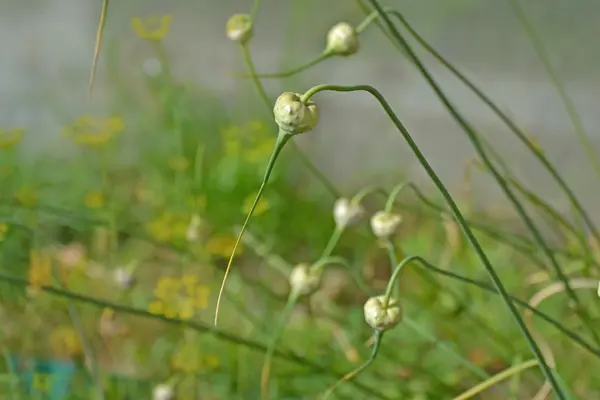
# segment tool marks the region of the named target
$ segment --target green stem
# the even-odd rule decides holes
[[[403,183],[401,184],[396,186],[391,192],[388,197],[388,199],[385,205],[384,211],[388,213],[392,211],[393,206],[399,194],[407,187],[409,187],[413,185],[412,183]]]
[[[549,260],[557,276],[566,286],[569,297],[575,304],[577,312],[592,335],[596,343],[600,343],[600,338],[593,327],[587,312],[582,306],[580,301],[577,295],[569,285],[568,280],[540,232],[522,205],[489,159],[480,142],[473,128],[458,111],[450,101],[408,43],[384,12],[377,0],[369,0],[378,11],[395,38],[406,50],[410,58],[444,105],[447,110],[455,120],[463,129],[483,162],[493,175],[498,184],[513,206],[533,236],[536,243]],[[553,388],[555,382],[552,375]],[[562,394],[559,387],[558,391]]]
[[[331,256],[332,253],[339,241],[344,230],[343,228],[336,227],[325,248],[320,258],[318,259],[325,259]]]
[[[338,387],[343,383],[352,379],[369,367],[375,360],[379,351],[384,332],[378,330],[374,330],[375,342],[374,342],[371,354],[368,360],[363,364],[356,369],[351,372],[347,374],[338,381],[328,389],[322,398],[324,400],[332,394],[334,390]]]
[[[252,8],[250,14],[250,20],[252,24],[254,23],[256,16],[260,7],[261,0],[254,0]]]
[[[403,137],[445,200],[462,231],[499,292],[506,306],[510,312],[533,353],[540,363],[542,371],[551,384],[561,400],[566,400],[551,370],[546,363],[542,353],[510,298],[501,280],[478,241],[463,217],[454,200],[421,151],[407,130],[379,91],[368,85],[347,86],[327,85],[319,85],[310,89],[302,96],[302,100],[306,102],[315,94],[322,91],[334,91],[343,92],[366,91],[376,98],[392,122],[401,133]],[[378,8],[379,6],[375,0],[371,0]]]
[[[320,55],[313,59],[301,65],[290,70],[284,72],[268,73],[256,73],[255,71],[251,71],[250,74],[243,74],[238,77],[243,78],[250,78],[254,79],[259,78],[267,79],[272,78],[283,78],[292,76],[304,71],[310,68],[319,63],[324,61],[333,56],[333,53],[329,51],[323,51]]]
[[[518,0],[508,0],[514,13],[526,32],[537,54],[552,82],[560,98],[570,119],[578,139],[595,171],[595,172],[600,179],[600,160],[594,151],[594,147],[589,136],[586,131],[573,101],[568,94],[557,72],[551,63],[549,55],[542,41],[538,35],[532,23],[528,18]]]
[[[264,400],[268,400],[268,387],[272,360],[274,351],[275,351],[277,341],[299,298],[298,292],[291,292],[282,312],[279,317],[272,334],[270,342],[267,349],[261,373],[261,398]]]
[[[232,253],[229,259],[218,295],[215,313],[214,324],[217,325],[219,313],[220,303],[227,278],[233,262],[236,252],[245,230],[250,220],[267,184],[272,171],[275,165],[275,163],[281,151],[292,136],[283,132],[279,132],[275,143],[274,148],[267,165],[264,177],[257,194],[252,205],[239,234],[233,247]]]
[[[386,12],[395,16],[403,25],[421,46],[432,55],[435,59],[441,63],[478,97],[485,104],[492,110],[509,129],[531,152],[545,168],[561,188],[573,206],[581,216],[595,238],[600,242],[600,234],[592,220],[579,201],[570,187],[558,171],[542,152],[538,149],[521,129],[480,89],[446,59],[421,36],[416,31],[408,22],[400,12],[394,10],[390,10]]]
[[[497,384],[506,379],[538,364],[538,360],[533,359],[517,365],[503,371],[495,375],[489,379],[468,390],[462,394],[454,398],[454,400],[466,400],[471,398],[486,390],[492,386]]]
[[[99,24],[97,29],[95,47],[94,51],[92,67],[90,75],[88,90],[88,98],[91,97],[92,92],[95,79],[99,58],[102,42],[104,29],[105,28],[107,11],[108,10],[109,0],[103,0],[102,4],[100,17]]]
[[[292,141],[291,143],[292,147],[300,160],[313,176],[315,176],[328,191],[336,197],[340,197],[340,194],[336,187],[332,184],[318,168],[316,168],[296,143]],[[247,45],[243,44],[242,49],[245,63],[256,88],[265,105],[270,113],[272,110],[272,104],[260,79],[256,72],[255,66],[248,48]]]

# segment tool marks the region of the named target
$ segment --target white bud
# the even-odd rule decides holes
[[[319,117],[318,109],[313,101],[309,100],[306,104],[301,101],[301,93],[284,92],[276,100],[273,110],[275,121],[282,132],[292,135],[304,133],[313,129],[317,124]]]
[[[354,202],[349,200],[345,198],[340,198],[334,203],[333,214],[334,219],[336,226],[341,229],[348,227],[357,223],[364,214],[364,210],[360,203]]]
[[[367,300],[364,306],[364,316],[366,323],[374,329],[381,331],[385,331],[393,328],[402,320],[402,310],[400,304],[397,300],[390,298],[386,307],[384,307],[384,303],[385,295],[372,297]]]
[[[248,42],[252,38],[253,34],[253,30],[252,23],[250,16],[246,14],[236,14],[231,16],[227,22],[226,27],[226,32],[229,39],[233,41],[238,41],[243,44]]]
[[[188,226],[186,233],[186,239],[190,242],[194,242],[198,240],[199,236],[199,229],[201,224],[201,220],[199,216],[197,215],[193,215]]]
[[[327,35],[327,50],[336,55],[349,56],[357,52],[359,48],[358,36],[355,29],[349,23],[341,22],[333,26],[329,31]]]
[[[173,400],[174,398],[174,392],[173,388],[169,385],[165,384],[159,384],[153,388],[153,392],[152,399],[155,400]]]
[[[597,291],[598,296],[600,297],[600,280],[599,283]]]
[[[119,286],[123,288],[128,288],[132,286],[135,282],[135,278],[133,274],[125,268],[121,267],[115,269],[113,273],[113,279],[115,283]]]
[[[377,211],[372,217],[370,221],[372,231],[376,237],[382,239],[386,239],[393,234],[396,230],[402,219],[400,215],[394,214],[384,211]]]
[[[289,281],[292,292],[298,293],[300,295],[309,295],[315,292],[319,288],[321,280],[321,276],[320,272],[314,270],[307,264],[299,264],[293,268],[289,278]]]

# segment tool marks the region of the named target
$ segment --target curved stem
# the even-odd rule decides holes
[[[330,257],[334,249],[337,245],[343,233],[344,229],[339,227],[336,227],[325,248],[319,260],[328,259],[326,258]]]
[[[550,78],[561,100],[570,119],[577,137],[597,175],[600,179],[600,160],[594,150],[593,144],[589,136],[586,131],[573,101],[568,94],[550,60],[550,58],[540,38],[537,34],[533,25],[520,5],[518,0],[509,0],[510,5],[515,15],[525,30],[538,56]]]
[[[250,20],[254,23],[256,16],[260,7],[261,0],[254,0],[252,8],[250,14]]]
[[[271,340],[268,346],[261,372],[261,400],[268,400],[268,387],[270,375],[271,364],[277,341],[289,317],[299,298],[299,294],[292,292],[289,296],[285,306],[276,324],[272,333]]]
[[[332,394],[334,390],[338,387],[343,383],[352,379],[363,371],[371,365],[375,360],[378,353],[383,336],[383,331],[374,330],[375,340],[370,357],[367,361],[356,369],[345,375],[338,381],[328,389],[325,393],[322,398],[324,400]]]
[[[600,242],[600,235],[593,221],[583,207],[568,184],[553,165],[544,154],[527,136],[483,91],[472,82],[446,59],[421,36],[408,22],[400,12],[391,9],[386,12],[396,17],[421,46],[443,65],[464,84],[485,104],[492,110],[509,129],[531,152],[544,167],[561,188],[575,209],[583,219],[595,238]]]
[[[410,187],[415,185],[413,184],[409,182],[410,183],[403,183],[396,186],[391,192],[388,197],[388,199],[385,205],[384,211],[387,212],[391,212],[394,204],[399,194],[407,187]]]
[[[492,386],[497,384],[506,379],[521,372],[538,364],[537,360],[533,359],[528,361],[512,367],[505,370],[495,375],[489,379],[483,382],[472,388],[460,395],[454,398],[454,400],[466,400],[471,398],[486,390]]]
[[[312,163],[296,143],[292,140],[291,145],[295,152],[302,162],[312,175],[316,177],[327,190],[336,197],[340,197],[340,194],[336,187],[331,183],[319,169],[315,167]],[[272,104],[258,76],[249,50],[246,44],[242,44],[242,50],[246,66],[249,71],[255,86],[267,109],[271,112]]]
[[[259,201],[266,186],[277,159],[281,151],[287,142],[291,139],[291,135],[281,132],[280,132],[277,137],[274,148],[267,165],[264,177],[253,203],[235,242],[231,255],[228,262],[218,295],[215,312],[214,324],[217,325],[221,300],[226,281],[232,265],[236,252],[245,230],[250,220]]]
[[[334,55],[329,51],[323,51],[320,55],[313,59],[299,66],[287,71],[282,72],[270,73],[260,73],[252,72],[249,74],[241,74],[235,76],[242,78],[261,78],[265,79],[276,78],[283,78],[290,77],[304,71],[326,60]]]
[[[501,175],[500,175],[484,150],[473,128],[453,105],[403,36],[393,24],[380,5],[377,0],[369,0],[377,10],[394,37],[406,50],[410,58],[441,101],[447,110],[464,131],[482,161],[490,171],[500,187],[532,235],[537,245],[549,260],[558,278],[566,284],[568,296],[576,305],[578,313],[596,342],[600,344],[600,338],[593,327],[587,311],[583,308],[577,295],[568,285],[568,280],[540,232],[533,221]]]
[[[99,24],[97,29],[95,45],[92,67],[90,75],[88,90],[88,98],[90,97],[92,92],[100,53],[103,36],[103,32],[105,27],[106,21],[106,17],[108,8],[109,0],[103,0],[102,4],[100,17]]]
[[[513,303],[493,266],[463,217],[454,200],[413,139],[408,131],[391,108],[381,93],[371,86],[366,85],[348,86],[326,85],[319,85],[310,89],[302,96],[302,100],[306,101],[315,94],[321,91],[336,91],[343,92],[366,91],[376,98],[392,122],[401,133],[407,143],[441,194],[451,210],[453,216],[485,269],[499,292],[506,306],[510,312],[533,353],[540,363],[542,371],[547,379],[552,382],[553,387],[561,400],[566,400],[550,369],[546,364],[543,356],[535,341]]]

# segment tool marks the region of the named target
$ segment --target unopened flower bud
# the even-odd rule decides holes
[[[396,326],[402,320],[402,310],[399,302],[393,298],[389,298],[387,306],[384,307],[384,303],[385,295],[372,297],[367,300],[364,306],[364,315],[366,323],[374,329],[381,331],[386,331]]]
[[[231,16],[227,22],[226,26],[226,30],[228,38],[233,41],[238,41],[243,44],[247,43],[251,39],[253,35],[253,31],[252,22],[250,16],[246,14],[236,14]]]
[[[376,237],[382,239],[386,239],[392,235],[396,230],[402,219],[399,215],[391,213],[384,211],[377,211],[372,217],[370,222],[372,231]]]
[[[199,216],[197,215],[193,215],[186,231],[186,239],[190,242],[194,242],[199,239],[200,232],[201,220]]]
[[[331,52],[332,54],[344,56],[349,56],[357,52],[359,48],[358,36],[354,27],[349,24],[344,22],[340,22],[333,26],[329,31],[327,35],[327,51]]]
[[[358,202],[354,202],[345,198],[340,198],[334,203],[333,214],[336,227],[340,228],[340,229],[348,227],[357,223],[364,214],[364,210],[362,206]]]
[[[126,289],[131,287],[135,282],[135,278],[132,272],[128,271],[126,268],[120,267],[115,269],[113,273],[113,279],[116,284],[121,287]]]
[[[174,392],[173,388],[169,385],[165,384],[158,384],[160,385],[156,385],[153,389],[152,399],[155,400],[170,400],[174,399]]]
[[[290,275],[289,281],[292,291],[301,295],[309,295],[315,292],[319,287],[321,280],[321,273],[312,269],[308,264],[300,264],[294,267]]]
[[[313,129],[317,124],[319,117],[317,106],[313,101],[309,100],[306,104],[301,101],[301,93],[284,92],[276,100],[273,110],[275,121],[282,132],[292,135],[304,133]]]

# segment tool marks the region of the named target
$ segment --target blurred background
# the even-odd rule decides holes
[[[0,14],[0,91],[2,98],[0,117],[3,126],[25,126],[29,130],[23,149],[33,158],[40,152],[70,153],[57,132],[69,120],[82,113],[101,113],[111,108],[120,81],[131,85],[129,102],[144,101],[132,91],[152,68],[153,50],[137,38],[131,28],[131,17],[170,13],[173,17],[171,29],[164,45],[176,80],[197,83],[218,107],[229,111],[234,119],[267,114],[251,84],[230,75],[245,72],[239,48],[227,40],[223,27],[229,15],[249,9],[251,1],[192,1],[135,0],[111,3],[94,96],[87,101],[86,92],[101,1],[97,0],[24,0],[16,2],[3,1]],[[589,183],[594,176],[556,91],[507,1],[489,0],[447,0],[391,1],[386,4],[400,8],[416,29],[500,105],[519,125],[538,139],[549,157],[568,180],[587,207],[600,202],[600,189]],[[351,58],[333,58],[291,79],[264,81],[272,100],[283,90],[303,91],[318,83],[366,83],[379,88],[394,107],[445,182],[455,188],[462,180],[465,164],[472,157],[472,148],[415,69],[373,27],[361,36],[362,50]],[[400,171],[426,186],[430,184],[416,161],[375,102],[365,94],[325,94],[317,97],[323,117],[316,132],[297,139],[319,169],[341,188],[348,190],[376,180],[386,183],[391,174]],[[600,106],[598,68],[600,64],[600,52],[594,51],[600,32],[600,3],[595,0],[526,0],[522,5],[539,32],[592,140],[599,151]],[[323,49],[326,32],[333,23],[343,20],[358,24],[363,15],[354,1],[328,0],[326,6],[318,0],[286,1],[265,0],[257,19],[255,37],[250,46],[260,72],[274,72],[306,62]],[[567,203],[544,171],[487,108],[428,56],[425,60],[451,98],[529,185],[556,207],[565,209]],[[504,199],[482,173],[473,175],[476,200],[483,205],[501,205]]]

